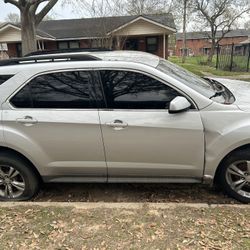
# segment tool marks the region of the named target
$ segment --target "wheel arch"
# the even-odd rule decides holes
[[[250,143],[249,143],[239,146],[236,148],[232,150],[224,156],[224,157],[220,162],[216,169],[214,177],[214,184],[217,184],[218,183],[221,169],[224,162],[229,156],[238,151],[245,150],[249,150],[250,153]]]
[[[28,167],[32,169],[33,173],[34,172],[38,179],[41,184],[43,182],[42,179],[42,178],[39,172],[33,163],[24,155],[16,150],[13,149],[8,147],[2,146],[0,146],[0,153],[3,152],[7,153],[12,154],[20,158],[25,162],[27,163]]]

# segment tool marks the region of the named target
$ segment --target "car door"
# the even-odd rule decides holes
[[[98,95],[99,87],[97,83],[95,75],[90,71],[61,71],[40,75],[34,78],[27,84],[15,93],[6,104],[3,113],[3,123],[5,132],[6,143],[15,145],[18,150],[22,151],[37,163],[44,178],[67,181],[66,177],[78,177],[78,180],[90,181],[97,177],[99,181],[106,181],[107,177],[107,171],[98,112],[97,106],[99,99]]]
[[[108,181],[153,181],[164,181],[164,178],[168,178],[168,181],[177,181],[176,177],[199,179],[203,176],[204,150],[204,138],[202,121],[198,110],[193,106],[189,111],[176,114],[168,114],[168,108],[171,100],[183,94],[155,78],[139,72],[119,70],[101,70],[100,74],[102,81],[107,104],[107,109],[100,110],[100,117],[105,148],[108,171]]]

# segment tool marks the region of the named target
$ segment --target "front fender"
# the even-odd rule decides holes
[[[217,168],[222,160],[231,152],[236,149],[247,144],[250,144],[250,114],[240,111],[206,111],[201,113],[201,115],[203,122],[205,130],[205,160],[204,175],[214,176]]]

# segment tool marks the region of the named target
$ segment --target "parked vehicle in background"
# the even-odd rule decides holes
[[[223,84],[214,79],[202,79],[167,61],[147,53],[123,51],[112,51],[99,52],[91,52],[38,55],[0,62],[0,92],[1,114],[0,141],[0,200],[26,200],[32,198],[38,191],[40,182],[99,182],[184,183],[200,183],[208,180],[219,186],[231,196],[242,202],[250,202],[250,86],[243,82],[236,85],[231,81],[224,81]]]

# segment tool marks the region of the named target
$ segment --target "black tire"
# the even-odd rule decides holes
[[[10,166],[19,172],[23,180],[25,185],[21,195],[18,197],[14,198],[9,197],[7,198],[0,195],[0,201],[22,201],[29,200],[37,194],[39,190],[39,183],[40,183],[39,179],[37,175],[28,162],[20,157],[12,153],[6,152],[0,152],[0,166]],[[2,189],[4,188],[3,186]]]
[[[248,186],[243,187],[248,190],[249,187],[249,197],[240,194],[232,188],[228,182],[229,182],[227,176],[227,172],[232,163],[236,163],[242,161],[250,161],[250,151],[248,150],[240,150],[234,152],[223,160],[218,173],[216,184],[220,187],[221,187],[223,191],[231,197],[243,203],[250,203],[250,183],[248,188]]]

